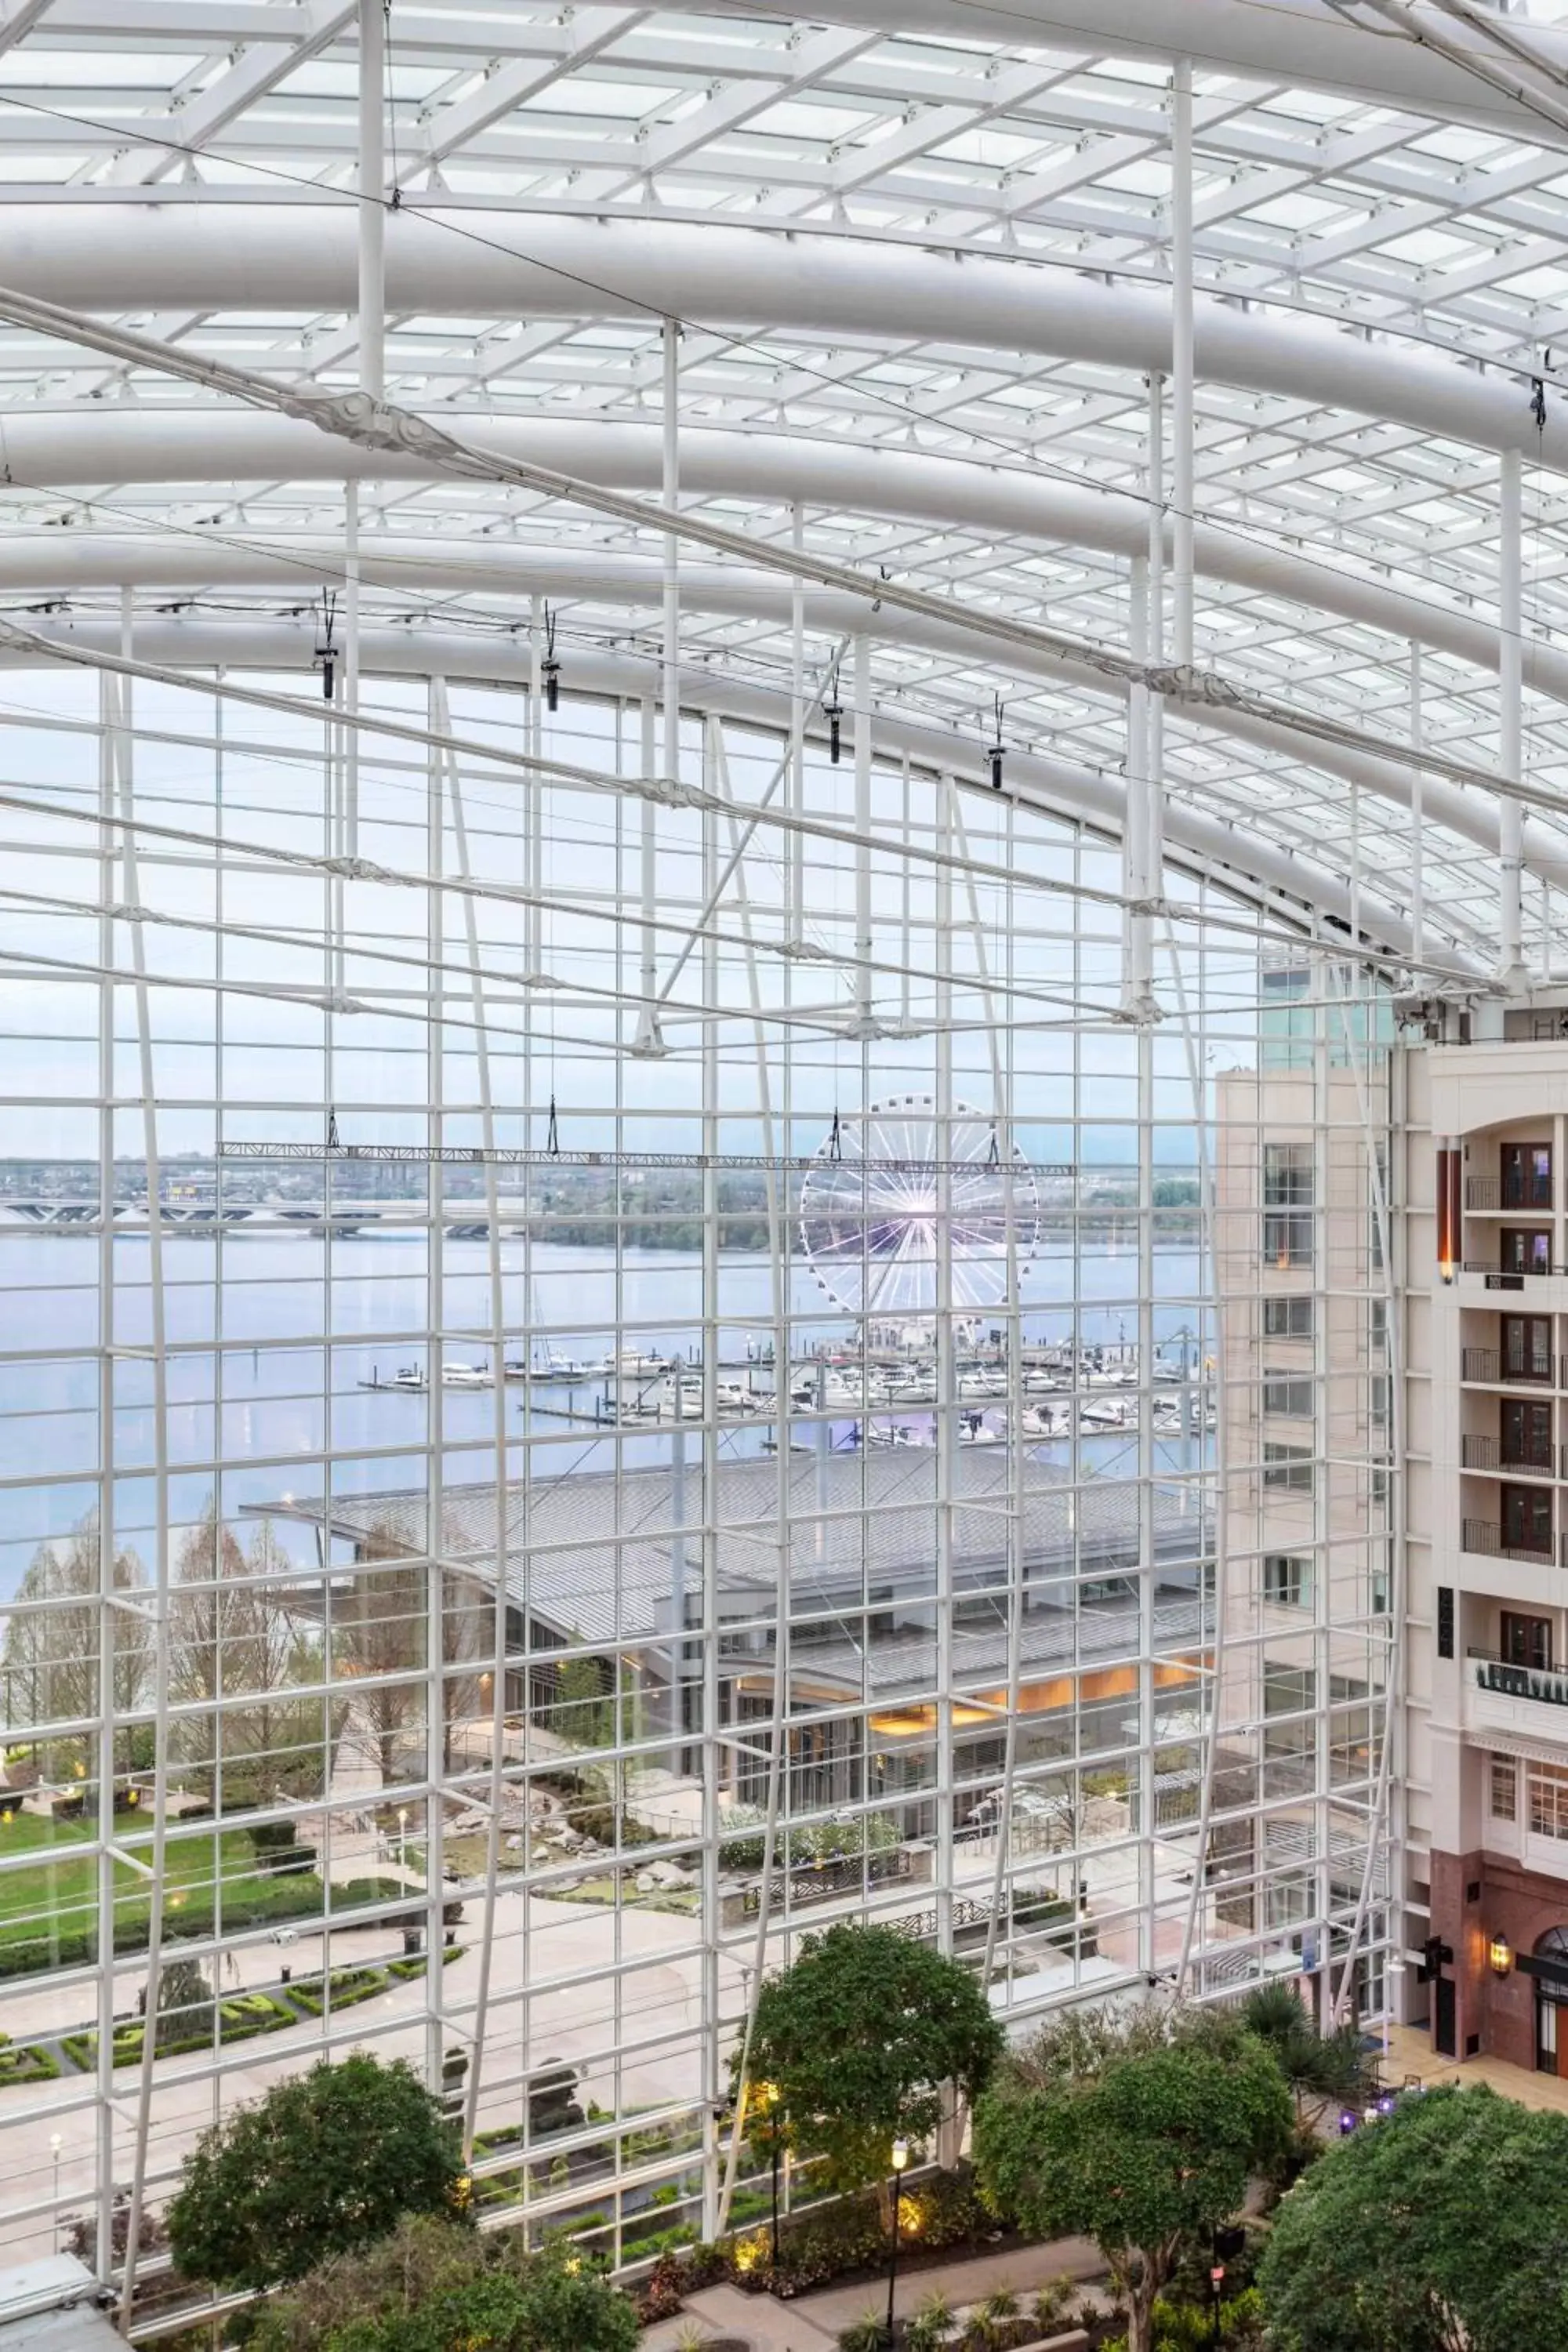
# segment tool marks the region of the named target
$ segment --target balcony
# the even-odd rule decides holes
[[[1515,1176],[1504,1179],[1468,1178],[1465,1189],[1465,1206],[1468,1213],[1487,1213],[1528,1211],[1550,1212],[1552,1206],[1551,1181]]]
[[[1562,1551],[1564,1564],[1568,1566],[1568,1538],[1559,1538],[1555,1545],[1549,1539],[1542,1545],[1506,1542],[1504,1529],[1497,1523],[1466,1517],[1462,1522],[1462,1549],[1468,1553],[1537,1565],[1553,1566]]]
[[[1521,1383],[1551,1387],[1556,1384],[1556,1359],[1551,1355],[1514,1356],[1499,1349],[1466,1348],[1462,1351],[1461,1378],[1466,1382],[1490,1383]]]
[[[1468,1471],[1551,1478],[1557,1475],[1556,1458],[1551,1445],[1527,1452],[1507,1446],[1501,1438],[1484,1434],[1461,1436],[1461,1467]],[[1568,1449],[1564,1449],[1565,1463],[1568,1463]]]
[[[1509,1662],[1497,1654],[1471,1649],[1467,1652],[1476,1688],[1501,1697],[1528,1700],[1568,1709],[1568,1673],[1559,1669],[1531,1667]]]

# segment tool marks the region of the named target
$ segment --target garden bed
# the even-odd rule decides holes
[[[322,1979],[319,1975],[300,1981],[225,1997],[216,2002],[220,2042],[225,2045],[300,2024],[323,2013]],[[346,1968],[331,1972],[331,2011],[363,2001],[426,1973],[426,1957],[421,1953],[386,1963]],[[47,2043],[8,2044],[0,2037],[0,2088],[12,2082],[33,2082],[55,2078],[64,2070]],[[99,2035],[84,2028],[59,2036],[58,2047],[68,2065],[88,2074],[96,2070]],[[112,2063],[115,2068],[141,2063],[145,2031],[140,2020],[127,2020],[114,2029]],[[158,2058],[211,2049],[211,2025],[163,2042],[156,2050]],[[447,1964],[462,1957],[463,1946],[446,1946],[441,1958]]]
[[[788,2299],[817,2287],[885,2280],[889,2246],[877,2191],[866,2191],[853,2197],[829,2200],[781,2220],[779,2263],[773,2264],[771,2221],[733,2232],[717,2245],[694,2245],[689,2253],[672,2250],[662,2252],[640,2294],[644,2324],[670,2315],[691,2292],[725,2279],[745,2290]],[[900,2196],[900,2268],[907,2272],[1027,2242],[984,2208],[967,2168],[951,2171],[934,2170],[912,2179]]]

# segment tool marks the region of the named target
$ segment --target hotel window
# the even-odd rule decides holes
[[[1501,1203],[1504,1209],[1552,1207],[1552,1147],[1540,1143],[1504,1143],[1500,1149]]]
[[[1516,1822],[1518,1806],[1518,1777],[1516,1761],[1511,1758],[1494,1754],[1489,1759],[1489,1810],[1493,1820]]]
[[[1269,1298],[1263,1301],[1263,1329],[1265,1338],[1310,1340],[1314,1333],[1314,1301],[1310,1297]]]
[[[1518,1486],[1504,1484],[1500,1489],[1501,1533],[1504,1554],[1521,1554],[1531,1559],[1550,1561],[1552,1552],[1552,1516],[1551,1489],[1541,1486]]]
[[[1531,1834],[1568,1841],[1568,1769],[1533,1761],[1528,1765],[1528,1825]]]
[[[1500,1319],[1504,1378],[1523,1378],[1550,1381],[1553,1371],[1551,1318],[1541,1316],[1503,1316]]]
[[[1549,1472],[1553,1468],[1552,1438],[1552,1407],[1549,1402],[1534,1400],[1504,1399],[1500,1415],[1501,1457],[1504,1466],[1538,1468]]]
[[[1314,1183],[1311,1144],[1304,1143],[1265,1143],[1263,1150],[1263,1252],[1265,1262],[1278,1269],[1310,1266],[1313,1259],[1313,1217]]]
[[[1311,1143],[1300,1142],[1263,1144],[1263,1197],[1265,1206],[1312,1206],[1314,1194]]]
[[[1314,1491],[1314,1470],[1313,1456],[1310,1448],[1273,1444],[1264,1444],[1262,1482],[1266,1489],[1294,1492],[1310,1495]]]
[[[1309,1556],[1276,1554],[1265,1556],[1263,1566],[1263,1597],[1269,1604],[1297,1608],[1311,1608],[1313,1594],[1313,1563]]]
[[[1262,1404],[1265,1414],[1310,1419],[1314,1409],[1314,1382],[1310,1375],[1288,1374],[1267,1370],[1264,1374]]]
[[[1544,1276],[1552,1272],[1552,1234],[1549,1229],[1503,1228],[1500,1234],[1500,1261],[1502,1272]]]
[[[1500,1616],[1500,1651],[1505,1663],[1538,1671],[1550,1671],[1552,1655],[1552,1622],[1549,1618],[1504,1610]]]

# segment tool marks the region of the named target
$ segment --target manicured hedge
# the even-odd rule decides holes
[[[61,2072],[59,2063],[49,2050],[36,2044],[0,2046],[0,2084],[44,2081],[56,2078]]]
[[[331,2008],[335,2011],[372,1998],[390,1989],[386,1969],[368,1966],[332,1970],[330,1980]],[[303,1982],[290,1983],[288,1994],[297,2006],[313,2015],[321,2015],[327,2006],[322,1979],[316,1977]]]

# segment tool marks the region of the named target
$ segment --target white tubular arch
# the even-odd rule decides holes
[[[1147,508],[1128,495],[1048,482],[1021,467],[728,429],[689,428],[681,435],[681,475],[689,493],[797,503],[1139,557],[1148,546]],[[227,409],[104,409],[17,413],[5,421],[5,460],[13,486],[53,489],[98,484],[442,478],[412,456],[385,457],[331,440],[299,421]],[[1197,570],[1206,576],[1378,628],[1495,671],[1499,666],[1499,632],[1484,620],[1350,572],[1200,524],[1194,538]],[[661,474],[658,427],[505,417],[442,409],[437,422],[497,451],[621,489],[657,490]],[[1527,683],[1568,703],[1568,655],[1532,643],[1526,647]]]
[[[942,254],[876,237],[668,221],[487,211],[444,203],[438,208],[407,201],[386,225],[386,298],[389,311],[507,318],[684,319],[727,330],[791,331],[854,341],[868,336],[944,341],[1147,373],[1171,368],[1171,304],[1164,294],[1031,259]],[[180,201],[160,188],[156,204],[8,205],[5,283],[65,308],[120,314],[139,309],[307,314],[352,307],[357,276],[353,205]],[[1568,471],[1568,414],[1555,404],[1538,432],[1524,381],[1363,339],[1324,320],[1292,323],[1205,299],[1195,308],[1195,360],[1199,380],[1329,406],[1492,450],[1515,449],[1555,471]]]
[[[1312,908],[1348,927],[1352,898],[1345,882],[1289,849],[1184,806],[1172,805],[1166,850],[1173,868],[1219,883],[1245,899],[1266,903],[1289,919]],[[202,670],[310,672],[314,645],[314,627],[279,620],[233,625],[160,619],[138,625],[137,655],[153,665]],[[413,630],[365,630],[361,640],[366,675],[437,676],[524,689],[531,680],[529,647]],[[1126,796],[1121,780],[1057,760],[1009,751],[1009,787],[1020,798],[1120,838]],[[984,748],[965,745],[946,731],[873,714],[874,751],[879,759],[910,761],[934,776],[948,772],[967,787],[990,790]],[[721,673],[690,668],[681,675],[682,709],[725,718],[783,735],[789,730],[790,706],[786,695],[738,683]],[[572,688],[588,697],[635,701],[647,696],[649,674],[646,661],[585,652],[572,656]],[[1411,953],[1411,928],[1405,913],[1363,887],[1357,903],[1363,937],[1396,959]],[[114,655],[119,633],[110,623],[47,621],[43,627],[66,648]],[[0,645],[0,670],[38,667],[37,656]],[[814,740],[824,732],[815,712],[806,717],[805,733]],[[1457,971],[1467,968],[1467,958],[1449,952],[1444,962]]]
[[[342,578],[342,550],[331,538],[279,536],[275,543],[194,545],[184,539],[81,533],[0,541],[0,589],[266,587],[309,595],[318,581]],[[412,538],[363,541],[359,556],[363,580],[412,594],[498,591],[510,595],[599,596],[656,607],[662,587],[658,560],[576,551]],[[1402,808],[1412,806],[1412,772],[1404,764],[1320,740],[1246,711],[1194,704],[1182,716],[1193,726],[1331,773]],[[682,597],[691,609],[787,623],[791,594],[776,579],[727,568],[682,569]],[[1494,856],[1500,849],[1499,803],[1428,776],[1423,784],[1423,816]],[[1064,680],[1100,698],[1125,700],[1125,688],[1087,667],[998,642],[993,656],[1001,673]],[[880,615],[879,635],[966,661],[984,647],[973,633],[910,614]],[[1555,889],[1568,890],[1568,839],[1538,816],[1530,829],[1525,867]],[[815,589],[804,600],[808,625],[826,635],[849,636],[864,625],[864,610],[851,598]],[[951,761],[954,738],[885,720],[889,738],[905,748],[928,734],[933,768]],[[479,671],[468,639],[469,665],[451,667],[451,674],[511,676],[508,649],[481,646]],[[696,672],[688,676],[697,709],[714,709],[730,689]],[[236,652],[222,656],[233,667],[269,667],[247,633]],[[635,682],[606,691],[646,692],[647,671],[637,669]],[[585,677],[592,657],[574,652],[573,673]],[[449,667],[444,648],[422,666],[438,671]],[[376,642],[388,647],[424,640],[389,635]],[[1066,767],[1078,790],[1090,772]],[[267,643],[270,625],[263,621],[256,633],[258,646]],[[97,643],[86,628],[71,632],[82,643]],[[199,661],[203,655],[174,654],[174,661]],[[1121,830],[1119,786],[1113,824]]]
[[[1029,41],[1068,47],[1093,54],[1129,54],[1168,64],[1176,39],[1196,68],[1249,74],[1272,86],[1304,83],[1372,104],[1508,129],[1546,147],[1564,143],[1563,136],[1526,107],[1486,84],[1435,50],[1389,36],[1387,26],[1353,21],[1331,0],[1014,0],[1001,7],[979,0],[827,0],[813,10],[813,22],[940,34],[968,42],[994,41],[1012,48]],[[1464,23],[1423,4],[1418,14],[1430,17],[1448,46],[1496,63],[1497,53]],[[1560,30],[1531,24],[1524,30],[1544,63],[1560,76],[1568,73],[1568,47]],[[742,0],[716,0],[721,10],[749,15],[783,15],[781,10],[742,5]]]

